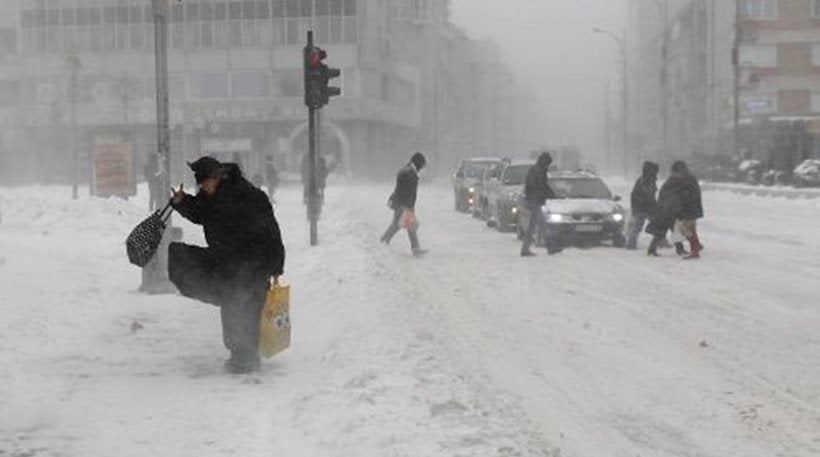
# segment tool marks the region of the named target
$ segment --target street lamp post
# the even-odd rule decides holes
[[[625,29],[620,36],[613,32],[605,29],[598,28],[594,28],[593,32],[607,35],[614,40],[619,47],[621,58],[622,88],[622,147],[623,151],[622,160],[622,164],[624,177],[628,176],[630,171],[629,148],[629,117],[628,113],[629,105],[628,76],[628,57],[627,53]]]
[[[668,143],[668,70],[669,32],[669,5],[668,0],[653,0],[657,8],[662,24],[661,63],[660,88],[660,106],[662,126],[662,146],[661,157],[665,158],[669,156]]]
[[[80,57],[73,53],[67,57],[66,62],[69,68],[70,76],[70,100],[71,143],[72,155],[72,199],[78,199],[79,170],[79,158],[77,141],[77,114],[78,92],[78,72],[81,67]]]
[[[740,143],[740,83],[741,77],[740,54],[740,48],[742,39],[741,16],[741,0],[735,0],[735,7],[734,30],[734,41],[732,51],[733,79],[733,150],[735,157],[739,157],[741,148]]]

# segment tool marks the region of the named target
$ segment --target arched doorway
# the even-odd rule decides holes
[[[350,173],[350,141],[344,130],[332,122],[323,122],[321,128],[320,152],[325,159],[331,171],[345,175]],[[303,156],[308,153],[308,124],[304,123],[295,128],[291,133],[288,139],[288,162],[292,171],[299,171]]]

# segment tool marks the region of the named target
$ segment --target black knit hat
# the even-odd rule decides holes
[[[194,173],[196,183],[199,184],[207,178],[220,176],[223,170],[222,163],[212,157],[204,156],[194,162],[187,163]]]
[[[410,162],[419,170],[421,170],[426,164],[426,160],[425,156],[421,153],[419,152],[415,152],[411,158]]]

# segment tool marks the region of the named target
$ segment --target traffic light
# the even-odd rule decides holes
[[[304,49],[305,89],[305,105],[311,108],[320,108],[326,105],[329,101],[330,97],[342,95],[340,87],[328,86],[330,80],[341,76],[341,70],[336,68],[331,68],[322,62],[327,58],[327,53],[322,49],[316,46],[307,45]]]

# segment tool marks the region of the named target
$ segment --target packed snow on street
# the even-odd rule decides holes
[[[301,187],[279,189],[276,208],[287,250],[286,275],[291,291],[292,346],[249,375],[225,374],[218,309],[177,295],[140,294],[141,271],[127,262],[123,239],[148,214],[145,192],[129,200],[85,197],[72,201],[70,187],[0,188],[0,456],[270,456],[342,457],[527,456],[596,457],[610,456],[805,457],[820,455],[820,254],[820,199],[763,197],[704,191],[705,218],[699,225],[705,247],[700,260],[683,261],[667,248],[659,259],[614,247],[568,248],[558,255],[521,258],[515,234],[500,234],[470,216],[453,211],[452,191],[445,182],[423,183],[418,194],[419,235],[428,255],[414,259],[404,233],[385,246],[378,241],[392,214],[384,205],[392,187],[338,182],[328,186],[316,247],[310,247]],[[174,217],[187,243],[204,244],[201,229]]]

